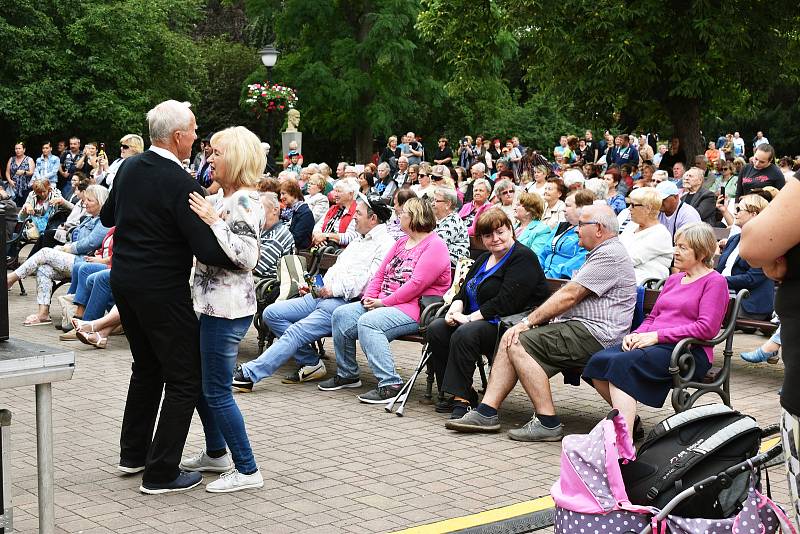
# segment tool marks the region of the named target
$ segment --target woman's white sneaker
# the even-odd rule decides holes
[[[221,457],[217,458],[213,458],[207,455],[204,448],[194,457],[183,459],[180,464],[180,468],[186,471],[197,472],[208,472],[225,473],[234,468],[230,453],[227,453]]]
[[[219,479],[206,485],[206,491],[214,493],[232,492],[242,490],[254,488],[262,488],[264,483],[259,469],[253,473],[248,475],[240,473],[236,468],[221,475]]]

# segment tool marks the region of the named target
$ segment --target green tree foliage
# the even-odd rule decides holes
[[[706,0],[684,0],[680,1],[642,0],[635,2],[620,0],[507,0],[508,9],[520,23],[517,30],[522,41],[530,44],[534,52],[527,62],[529,79],[583,104],[581,110],[608,114],[620,111],[622,123],[631,128],[655,114],[667,117],[675,133],[681,137],[690,153],[701,153],[700,128],[701,114],[710,111],[715,96],[734,91],[748,91],[757,99],[798,70],[797,35],[792,32],[798,21],[797,14],[776,13],[770,2],[749,0],[710,1]]]
[[[0,64],[0,129],[13,137],[47,137],[66,133],[87,134],[101,138],[113,138],[128,132],[143,132],[145,112],[157,102],[169,98],[196,101],[197,93],[196,82],[202,78],[202,66],[189,34],[192,24],[200,14],[201,0],[115,0],[60,3],[49,0],[1,0],[0,40],[7,45]]]
[[[512,102],[508,83],[502,78],[503,68],[514,64],[518,43],[511,30],[513,23],[496,2],[489,0],[423,0],[417,26],[422,36],[435,49],[436,72],[446,80],[445,88],[455,108],[463,118],[466,126],[475,126],[484,124],[495,119],[498,113],[509,108]]]
[[[257,132],[260,126],[253,115],[242,110],[238,104],[243,81],[261,64],[256,48],[237,43],[233,43],[222,37],[215,37],[200,43],[198,56],[203,65],[202,77],[197,86],[199,100],[195,110],[198,120],[199,131],[203,134],[233,125],[243,125]]]
[[[414,29],[419,7],[416,1],[400,0],[285,0],[276,20],[278,44],[282,51],[273,78],[297,89],[302,113],[302,130],[314,136],[323,136],[335,143],[342,140],[355,144],[358,161],[368,160],[373,148],[373,135],[387,135],[403,123],[417,124],[424,111],[439,104],[442,97],[441,85],[430,75],[432,63],[427,56],[419,51]]]

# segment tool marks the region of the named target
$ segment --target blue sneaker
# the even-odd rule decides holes
[[[755,351],[740,353],[741,358],[746,361],[752,363],[760,363],[767,362],[771,364],[776,364],[779,360],[778,351],[772,352],[764,352],[760,346]]]

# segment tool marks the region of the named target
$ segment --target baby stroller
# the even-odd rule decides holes
[[[659,485],[674,468],[687,467],[692,453],[674,455],[653,466],[652,475],[643,487],[641,474],[648,470],[641,466],[631,469],[635,465],[636,453],[624,419],[613,409],[588,435],[568,435],[563,441],[560,477],[550,490],[556,505],[554,534],[667,534],[706,534],[739,533],[767,534],[781,531],[785,534],[796,532],[783,510],[758,490],[759,476],[757,470],[782,453],[780,444],[761,454],[744,446],[746,458],[716,473],[693,482],[688,475],[681,480],[670,480],[669,489]],[[648,436],[640,450],[667,434],[680,435],[680,427],[693,416],[735,417],[744,423],[724,424],[728,427],[739,425],[745,433],[733,437],[731,443],[740,448],[748,432],[759,440],[768,432],[755,428],[755,422],[723,405],[706,405],[679,413],[660,423]],[[724,461],[731,461],[735,456],[730,449],[716,449],[712,439],[695,438],[688,448],[695,452],[708,453],[719,450]],[[649,486],[649,491],[641,495],[640,488]],[[757,434],[745,428],[751,423]],[[662,488],[661,495],[657,495],[656,487]]]

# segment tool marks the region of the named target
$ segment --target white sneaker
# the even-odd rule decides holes
[[[263,487],[264,482],[259,469],[249,475],[242,474],[235,469],[233,469],[221,475],[219,479],[206,485],[206,491],[214,493],[233,492],[246,489]]]
[[[316,365],[312,365],[302,366],[287,376],[282,381],[283,384],[296,384],[323,379],[328,374],[324,363],[321,359]]]
[[[205,448],[196,455],[196,456],[182,460],[180,464],[180,468],[186,471],[197,472],[209,472],[224,473],[230,471],[233,467],[233,463],[230,455],[227,451],[225,455],[219,458],[212,458],[206,454]]]

